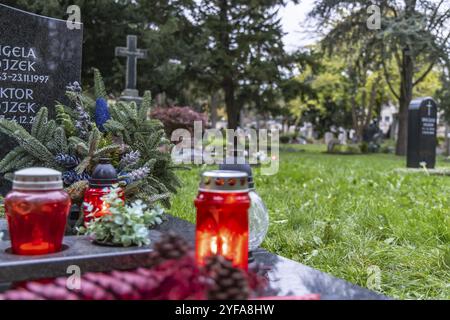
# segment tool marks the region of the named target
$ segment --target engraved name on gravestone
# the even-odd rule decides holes
[[[437,141],[436,137],[437,131],[437,106],[435,101],[431,98],[419,98],[411,102],[408,112],[408,134],[407,157],[407,167],[412,168],[417,168],[421,167],[421,163],[426,163],[426,168],[434,168],[436,161],[436,147]]]
[[[80,82],[82,50],[82,27],[69,29],[66,21],[37,15],[0,4],[0,118],[15,121],[30,130],[36,114],[43,105],[49,109],[50,118],[54,116],[55,101],[68,102],[65,97],[66,87],[69,83],[76,81]],[[0,133],[0,160],[15,146],[15,142]],[[0,189],[3,194],[8,188],[2,176],[0,183]]]

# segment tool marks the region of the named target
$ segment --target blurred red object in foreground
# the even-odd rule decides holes
[[[58,278],[49,283],[30,282],[23,284],[22,288],[8,291],[0,295],[0,300],[189,300],[203,300],[207,298],[212,279],[206,268],[197,266],[193,251],[179,259],[166,260],[150,269],[142,268],[130,271],[115,271],[108,273],[88,273],[83,275],[79,281],[80,286],[71,290],[67,287],[74,287],[73,279],[64,277]],[[240,270],[245,277],[247,285],[246,289],[249,294],[249,298],[260,296],[266,284],[265,279],[254,273]]]

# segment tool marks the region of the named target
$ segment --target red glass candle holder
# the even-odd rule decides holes
[[[247,270],[248,266],[248,210],[250,206],[250,200],[248,193],[247,175],[243,172],[233,171],[218,171],[205,172],[202,176],[202,180],[199,193],[195,201],[195,205],[197,209],[196,234],[196,260],[199,265],[204,265],[206,257],[214,255],[221,255],[233,262],[234,266]]]
[[[84,216],[84,221],[87,222],[95,218],[101,217],[109,212],[108,204],[106,203],[104,198],[110,191],[113,185],[118,183],[118,179],[117,172],[114,167],[110,163],[110,158],[101,158],[99,162],[94,169],[90,180],[89,181],[89,189],[85,192],[83,208]],[[125,200],[124,193],[121,191],[119,195],[124,202]]]
[[[104,197],[109,193],[111,188],[108,187],[100,188],[93,187],[88,189],[85,193],[84,198],[83,208],[84,216],[84,221],[87,222],[93,219],[101,217],[109,212],[109,208],[108,204],[104,201]],[[125,202],[125,197],[123,192],[119,193],[121,199]]]
[[[13,189],[6,197],[4,202],[13,253],[23,255],[36,255],[52,253],[60,251],[62,247],[62,241],[71,204],[70,196],[64,191],[60,172],[54,170],[43,168],[30,168],[16,172],[13,184]]]

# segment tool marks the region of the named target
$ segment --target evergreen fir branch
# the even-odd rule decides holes
[[[159,179],[150,175],[145,179],[147,181],[158,189],[160,192],[167,193],[169,192],[168,188],[166,186],[163,182],[159,181]]]
[[[164,193],[162,194],[153,195],[148,197],[147,198],[147,202],[152,203],[154,203],[163,199],[169,199],[171,195],[170,193]]]
[[[130,129],[130,125],[132,121],[131,117],[129,115],[130,110],[129,112],[130,107],[129,104],[123,102],[119,102],[114,106],[115,114],[115,118],[112,114],[113,119],[114,119],[120,122],[126,129]]]
[[[120,122],[110,119],[104,125],[104,126],[107,131],[108,132],[112,132],[110,133],[116,134],[125,130],[125,128]]]
[[[66,135],[65,131],[63,127],[57,127],[54,132],[53,137],[53,139],[48,143],[48,147],[54,154],[58,154],[62,153],[66,154],[68,151],[68,147]]]
[[[24,134],[28,134],[28,132],[21,126],[15,122],[4,119],[0,119],[0,132],[12,138],[15,138],[16,133]]]
[[[102,138],[102,133],[96,128],[94,128],[91,132],[89,137],[88,144],[88,151],[89,155],[94,155]]]
[[[53,156],[47,148],[38,140],[33,136],[27,132],[24,128],[15,122],[2,119],[0,122],[0,132],[1,132],[13,138],[29,153],[38,161],[45,164],[54,165]],[[34,130],[37,131],[37,129]]]
[[[27,135],[22,135],[18,134],[15,138],[19,144],[21,146],[36,159],[39,163],[43,163],[44,166],[48,166],[52,167],[56,165],[55,160],[54,162],[54,157],[50,151],[39,141],[35,138],[27,133]]]
[[[31,131],[31,135],[41,141],[40,137],[44,136],[43,130],[44,130],[48,120],[48,109],[45,107],[41,107],[37,114],[36,115],[35,120],[32,126]]]
[[[131,198],[138,193],[140,189],[143,185],[144,184],[142,180],[138,180],[140,181],[136,181],[129,183],[131,184],[127,184],[124,191],[126,199],[127,198]]]
[[[147,148],[151,149],[155,149],[161,145],[162,138],[166,135],[165,134],[164,130],[158,130],[158,131],[150,135],[146,143]]]
[[[101,74],[99,70],[95,68],[94,69],[94,85],[95,97],[96,99],[101,98],[107,99],[107,95],[104,82]]]
[[[80,144],[84,144],[86,146],[86,142],[82,139],[76,136],[71,136],[73,137],[69,137],[68,141],[70,146],[74,147]],[[86,155],[88,152],[87,146],[86,149]]]
[[[170,209],[171,207],[171,203],[169,198],[162,198],[164,199],[160,199],[160,202],[163,207],[167,209]]]
[[[35,162],[36,164],[36,159],[31,155],[24,155],[13,164],[13,166],[10,171],[15,171],[26,168],[34,166]]]
[[[150,168],[149,169],[151,173],[154,169],[154,167],[157,161],[157,159],[151,159],[147,161],[144,165],[144,167]]]
[[[4,179],[12,182],[14,178],[14,173],[10,172],[6,173],[3,177]]]
[[[45,144],[52,140],[53,137],[57,126],[55,121],[54,120],[50,120],[40,131],[37,138],[40,141],[44,144]]]
[[[55,106],[56,114],[56,119],[57,123],[61,125],[64,129],[66,133],[66,135],[70,137],[71,136],[75,135],[76,130],[71,115],[64,109],[67,108],[63,105],[59,104]]]
[[[99,158],[104,157],[116,152],[120,151],[121,147],[120,145],[112,144],[97,150],[94,154],[95,159],[96,158]]]
[[[162,129],[163,127],[164,126],[158,127],[159,121],[157,120],[153,121],[151,120],[147,120],[143,122],[141,122],[139,127],[139,131],[144,132],[151,132],[155,130]]]
[[[80,205],[83,202],[84,194],[86,190],[89,186],[89,182],[86,180],[83,180],[76,182],[69,186],[66,190],[70,197],[71,197],[72,203]]]
[[[138,119],[138,108],[136,103],[135,102],[131,102],[128,106],[126,110],[130,119],[135,123],[133,124],[137,124],[139,120]]]
[[[0,162],[0,173],[4,173],[9,172],[14,169],[15,163],[22,157],[26,154],[24,149],[20,146],[18,146],[9,152]]]
[[[143,98],[139,111],[139,119],[145,120],[149,117],[148,116],[151,111],[152,103],[152,99],[151,92],[149,91],[145,91],[144,94]]]
[[[86,170],[89,166],[92,163],[90,162],[94,159],[89,155],[85,157],[81,162],[75,169],[75,170],[77,174],[81,174],[86,171]]]
[[[178,176],[171,170],[167,170],[166,173],[166,177],[167,181],[169,181],[172,187],[171,191],[175,193],[177,192],[177,188],[179,188],[182,186],[182,182]],[[169,186],[168,188],[170,189]]]

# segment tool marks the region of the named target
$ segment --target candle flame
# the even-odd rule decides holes
[[[218,246],[217,245],[217,237],[212,237],[211,240],[210,249],[212,254],[216,255],[217,253]]]

